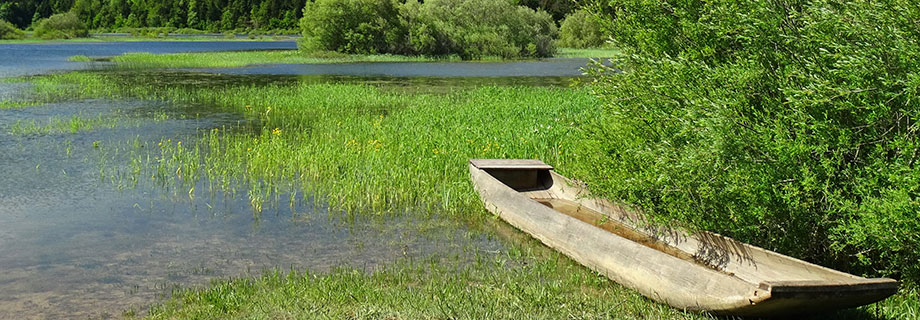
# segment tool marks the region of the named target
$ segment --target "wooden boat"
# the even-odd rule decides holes
[[[621,284],[636,290],[648,297],[676,308],[691,311],[705,311],[722,315],[757,316],[775,316],[817,312],[854,307],[879,301],[895,293],[899,282],[886,278],[864,278],[823,267],[711,233],[690,233],[665,227],[654,227],[644,223],[641,214],[624,208],[604,199],[591,198],[585,187],[554,172],[551,166],[537,160],[474,159],[469,162],[471,179],[487,209],[512,225],[571,258]]]

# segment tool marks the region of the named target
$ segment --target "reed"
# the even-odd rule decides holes
[[[383,92],[373,87],[354,85],[302,85],[291,87],[236,88],[231,90],[177,90],[152,94],[149,98],[167,99],[216,105],[225,110],[242,114],[248,120],[243,125],[210,130],[194,142],[160,141],[158,154],[151,163],[155,172],[179,172],[175,176],[187,182],[189,176],[207,178],[210,185],[225,188],[242,183],[251,187],[248,193],[255,208],[281,190],[298,189],[301,193],[319,196],[334,208],[352,212],[386,212],[397,209],[424,208],[418,212],[459,213],[477,205],[478,201],[468,181],[466,163],[469,158],[536,158],[558,165],[564,165],[578,124],[598,112],[595,100],[584,90],[528,88],[482,88],[445,95],[409,95]]]

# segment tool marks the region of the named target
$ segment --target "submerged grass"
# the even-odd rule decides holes
[[[469,183],[466,165],[469,158],[537,158],[557,165],[565,162],[566,152],[571,146],[569,140],[578,123],[598,111],[595,101],[586,91],[579,90],[493,87],[459,92],[447,95],[406,95],[382,92],[376,88],[357,85],[301,85],[292,87],[239,88],[225,91],[201,90],[188,92],[174,91],[165,94],[171,98],[190,102],[215,104],[226,110],[244,114],[258,125],[254,127],[216,129],[206,134],[193,145],[183,146],[179,142],[163,141],[160,146],[160,158],[156,159],[157,172],[182,172],[185,176],[207,177],[212,185],[225,189],[240,182],[251,187],[249,193],[254,209],[259,210],[263,201],[294,181],[298,181],[302,193],[320,195],[334,208],[355,212],[371,209],[375,212],[419,208],[418,212],[461,213],[479,203]]]
[[[169,115],[164,112],[157,112],[144,119],[140,119],[119,114],[111,115],[101,115],[92,116],[74,115],[68,118],[64,117],[51,116],[44,120],[38,120],[34,119],[26,120],[17,120],[8,127],[8,132],[13,135],[32,135],[37,134],[41,135],[50,134],[75,133],[106,129],[132,127],[137,127],[149,121],[157,122],[169,119]]]
[[[73,62],[89,62],[93,61],[93,59],[85,55],[76,55],[68,58],[67,60]]]
[[[70,73],[43,77],[35,80],[35,95],[50,100],[62,95],[85,98],[109,98],[123,96],[211,105],[225,112],[237,113],[246,120],[242,125],[209,130],[193,143],[165,140],[157,144],[157,154],[149,163],[157,179],[192,182],[190,177],[207,179],[210,186],[226,191],[237,185],[249,185],[248,193],[257,212],[264,200],[293,187],[305,194],[318,195],[334,207],[352,212],[383,212],[416,208],[418,212],[460,213],[480,206],[470,184],[466,166],[469,158],[536,158],[564,168],[579,124],[594,117],[600,110],[596,99],[585,89],[490,87],[459,91],[445,95],[386,92],[370,86],[334,84],[304,84],[291,86],[237,87],[217,90],[205,89],[159,88],[126,83],[94,73]]]
[[[258,213],[265,202],[287,191],[312,196],[352,215],[407,214],[423,218],[431,214],[445,215],[477,227],[491,224],[468,180],[467,161],[471,158],[538,158],[554,166],[564,174],[571,165],[582,122],[596,117],[601,111],[599,102],[586,89],[485,87],[441,95],[388,93],[369,86],[332,84],[205,89],[157,88],[89,72],[47,76],[35,82],[39,96],[116,97],[122,96],[210,105],[245,119],[240,125],[207,130],[195,142],[162,140],[149,153],[139,152],[127,169],[179,187],[193,188],[203,180],[213,190],[230,191],[245,185],[253,208]],[[347,268],[323,275],[293,272],[269,274],[263,277],[216,282],[211,288],[184,290],[151,311],[150,318],[297,318],[301,317],[352,318],[562,318],[639,318],[694,319],[708,316],[680,312],[653,302],[615,284],[530,240],[513,250],[493,256],[475,256],[475,263],[465,264],[449,258],[433,262],[409,261],[368,273]],[[836,314],[838,318],[871,319],[877,306],[882,318],[894,319],[917,316],[918,301],[915,289],[905,289],[898,295],[879,304]]]
[[[50,117],[46,122],[39,122],[35,120],[18,120],[10,126],[9,133],[15,135],[42,134],[75,133],[107,128],[114,128],[125,122],[115,117],[108,117],[101,115],[94,117],[86,117],[75,115],[69,118]]]

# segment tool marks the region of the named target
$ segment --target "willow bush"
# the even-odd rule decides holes
[[[4,20],[0,20],[0,40],[17,39],[23,39],[25,36],[23,31],[17,28],[12,24]]]
[[[560,37],[558,42],[560,47],[571,48],[594,48],[602,46],[608,38],[603,30],[603,27],[598,19],[586,10],[577,10],[566,16],[561,23],[559,30]]]
[[[44,39],[68,39],[82,37],[89,37],[88,27],[81,21],[77,15],[71,12],[52,15],[45,19],[40,20],[35,23],[35,36]]]
[[[409,39],[414,53],[428,55],[455,54],[466,60],[480,58],[486,56],[497,56],[505,58],[536,57],[549,57],[555,53],[554,40],[559,35],[555,23],[550,15],[543,11],[535,11],[527,7],[515,5],[509,1],[483,0],[428,0],[423,3],[408,1],[404,7],[405,18],[411,29]]]
[[[302,49],[310,51],[323,50],[359,54],[371,54],[386,53],[416,55],[456,55],[466,60],[492,56],[510,58],[551,56],[556,51],[553,42],[559,33],[552,18],[548,13],[516,5],[506,0],[430,0],[423,3],[413,0],[402,2],[394,0],[317,0],[306,4],[301,22],[304,37],[300,44]]]
[[[711,230],[798,257],[858,273],[893,276],[916,283],[920,278],[920,154],[920,106],[917,93],[920,86],[920,5],[912,1],[854,2],[795,0],[778,2],[597,0],[588,5],[594,13],[604,16],[604,26],[625,54],[615,60],[615,70],[597,70],[596,94],[606,102],[605,115],[586,130],[589,137],[581,146],[579,170],[593,188],[613,198],[630,203],[663,220],[684,222],[690,227]]]
[[[314,2],[307,2],[303,10],[304,16],[301,21],[301,25],[304,37],[300,43],[301,48],[311,51],[320,50],[360,54],[391,53],[401,53],[405,51],[403,47],[407,32],[406,25],[400,21],[399,8],[400,4],[394,0],[318,0]]]

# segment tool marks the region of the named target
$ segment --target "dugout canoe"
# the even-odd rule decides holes
[[[606,200],[592,197],[584,185],[555,173],[550,166],[538,160],[473,159],[468,162],[471,179],[486,208],[508,223],[561,253],[623,285],[636,290],[648,297],[676,308],[689,311],[705,311],[721,315],[754,316],[778,316],[821,312],[869,304],[886,298],[898,291],[898,281],[886,278],[864,278],[820,266],[708,232],[690,233],[672,228],[647,224],[640,213],[630,210]]]

